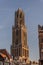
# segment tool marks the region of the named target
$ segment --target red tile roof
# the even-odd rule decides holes
[[[0,49],[0,53],[2,53],[8,57],[8,59],[11,59],[12,57],[7,51],[6,49]]]

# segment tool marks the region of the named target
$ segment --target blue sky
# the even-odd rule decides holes
[[[28,37],[28,41],[29,51],[30,56],[29,54],[31,60],[39,60],[39,53],[38,40],[38,24],[43,25],[43,0],[0,0],[0,48],[6,48],[8,52],[9,51],[10,53],[10,47],[12,43],[12,25],[14,25],[14,18],[15,14],[14,16],[16,10],[19,8],[22,8],[25,14],[25,23],[27,27],[27,31],[28,35],[27,33]]]

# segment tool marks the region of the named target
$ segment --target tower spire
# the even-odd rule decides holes
[[[24,20],[24,13],[22,9],[21,8],[17,8],[19,9],[15,12],[15,26],[17,26],[20,25],[18,26],[25,25]]]

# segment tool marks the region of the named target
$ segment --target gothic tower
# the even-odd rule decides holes
[[[38,31],[39,43],[39,58],[40,56],[39,61],[39,65],[43,65],[43,26],[38,25]]]
[[[19,7],[17,11],[15,11],[15,24],[12,28],[12,42],[11,49],[11,53],[14,59],[15,57],[19,59],[21,56],[22,60],[26,60],[25,61],[28,59],[29,55],[29,51],[27,43],[27,32],[25,24],[24,15],[24,13]]]

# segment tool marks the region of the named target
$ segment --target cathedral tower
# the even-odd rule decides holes
[[[12,42],[11,49],[11,53],[14,59],[15,57],[19,59],[21,56],[22,60],[26,60],[25,61],[28,59],[29,55],[29,51],[27,43],[27,32],[25,24],[24,15],[24,13],[19,7],[17,11],[15,11],[15,24],[12,28]]]
[[[39,65],[43,65],[43,26],[38,25],[38,31],[39,43],[39,58],[40,56],[39,61]]]

